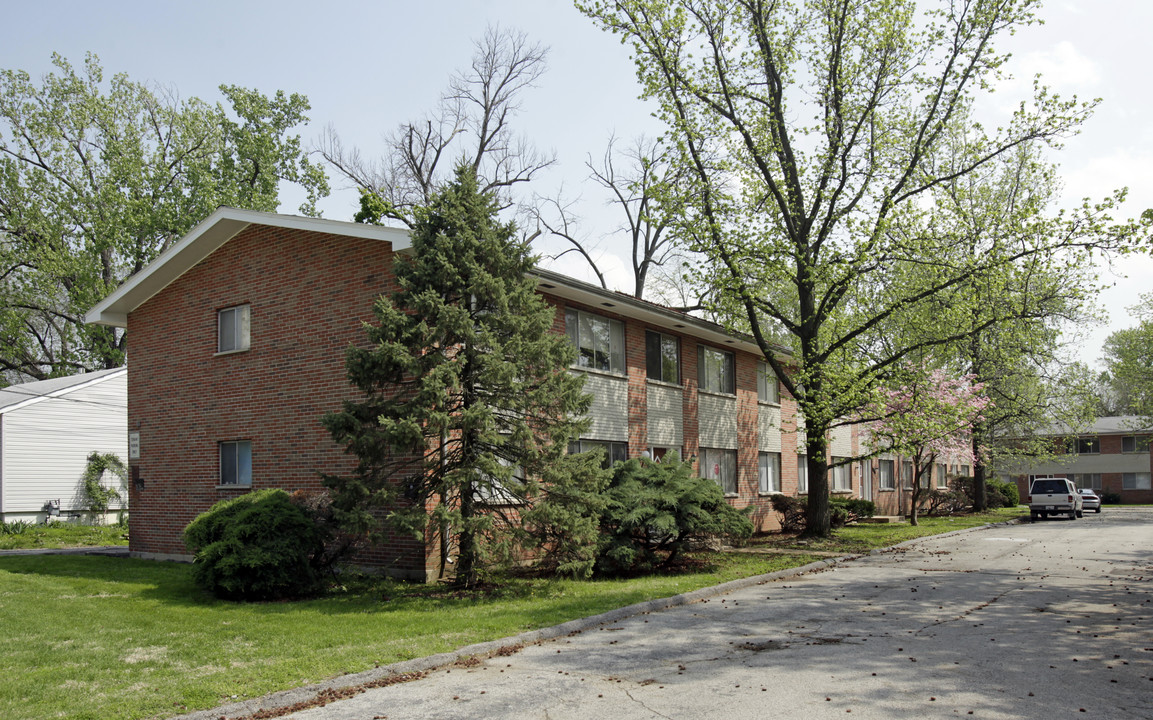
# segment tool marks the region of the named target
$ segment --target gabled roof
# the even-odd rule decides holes
[[[86,313],[85,322],[125,328],[129,314],[250,225],[259,225],[302,230],[391,242],[394,252],[411,249],[410,233],[404,229],[221,207],[168,249],[144,269],[131,277],[114,292]],[[754,353],[761,352],[752,337],[726,331],[722,326],[672,309],[593,285],[550,271],[538,268],[532,272],[543,292],[594,307],[600,307],[662,327],[675,329],[723,347],[737,348]],[[776,348],[778,355],[789,355],[784,348]]]
[[[126,373],[124,367],[15,385],[0,390],[0,414],[12,411],[53,398],[63,397],[74,391],[103,382]]]
[[[1124,434],[1147,433],[1153,431],[1148,418],[1134,415],[1118,416],[1100,417],[1087,426],[1074,428],[1064,422],[1055,422],[1045,431],[1045,435],[1079,435]]]
[[[118,289],[86,313],[85,318],[86,323],[126,327],[128,313],[139,307],[232,238],[251,225],[258,225],[303,230],[391,242],[394,250],[399,251],[412,246],[408,232],[399,229],[356,223],[221,207],[166,250],[154,261],[124,282]]]

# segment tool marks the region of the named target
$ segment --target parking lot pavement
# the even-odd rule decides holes
[[[298,720],[390,718],[539,718],[585,720],[593,718],[908,718],[971,716],[982,718],[1153,718],[1153,587],[1153,564],[1148,541],[1153,510],[1110,512],[1079,520],[992,527],[920,540],[800,576],[742,588],[687,605],[622,619],[501,655],[471,659],[434,670],[422,679],[358,693],[350,698],[288,715]]]

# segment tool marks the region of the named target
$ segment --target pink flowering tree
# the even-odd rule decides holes
[[[878,399],[866,410],[870,449],[874,452],[891,452],[910,459],[913,464],[910,522],[917,526],[917,512],[933,466],[939,458],[947,458],[955,462],[972,463],[974,459],[971,434],[974,424],[981,421],[989,400],[983,393],[984,385],[973,382],[973,375],[955,376],[943,370],[909,367],[907,382],[898,388],[880,390]]]

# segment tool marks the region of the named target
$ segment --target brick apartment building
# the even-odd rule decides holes
[[[1105,493],[1116,494],[1122,503],[1153,503],[1153,456],[1150,451],[1150,442],[1153,432],[1138,416],[1101,417],[1081,432],[1065,426],[1054,427],[1047,435],[1053,440],[1056,456],[1049,461],[1022,464],[1002,470],[1003,479],[1015,482],[1022,497],[1026,496],[1031,480],[1041,477],[1066,477],[1074,481],[1078,488],[1091,488],[1099,494]]]

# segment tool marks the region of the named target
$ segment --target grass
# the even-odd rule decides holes
[[[49,524],[34,524],[17,522],[0,523],[0,550],[51,548],[84,547],[128,544],[126,527],[117,525],[97,526],[83,524],[75,522],[57,522]]]
[[[0,687],[0,717],[8,719],[63,717],[86,719],[167,717],[407,659],[429,655],[731,580],[807,564],[818,558],[795,551],[855,552],[929,534],[1006,519],[1006,513],[951,520],[925,519],[919,527],[875,525],[844,529],[829,541],[806,543],[777,535],[749,543],[764,550],[777,546],[794,550],[788,554],[721,552],[692,554],[690,566],[677,573],[620,580],[569,581],[519,577],[505,578],[484,593],[448,593],[443,587],[358,578],[325,598],[294,602],[245,604],[217,601],[192,584],[189,565],[91,556],[0,556]]]

